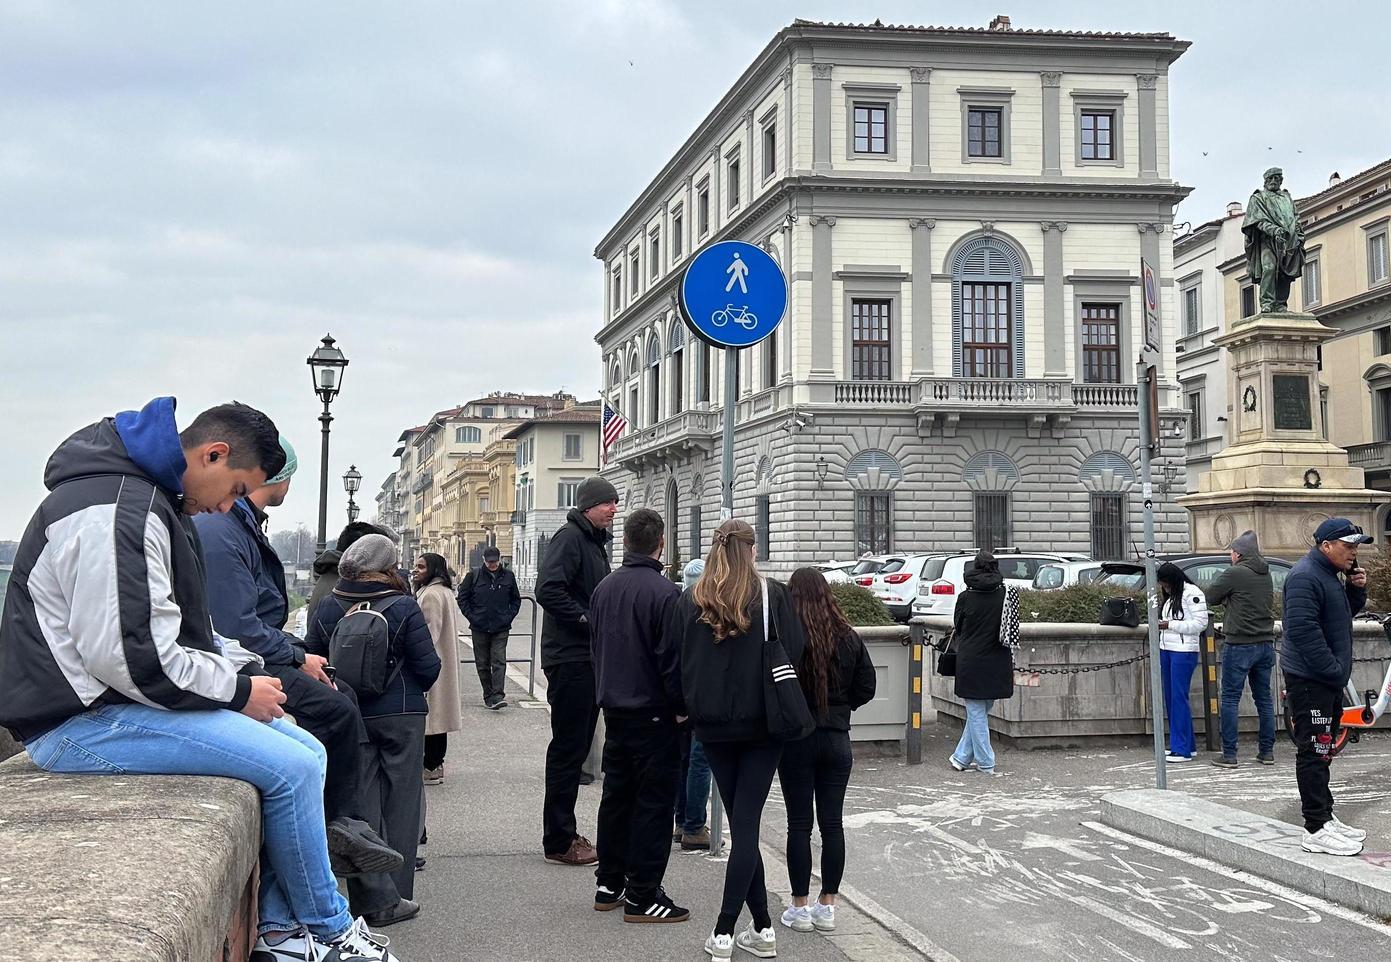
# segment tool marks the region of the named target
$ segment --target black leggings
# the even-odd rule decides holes
[[[439,768],[445,760],[447,748],[447,733],[432,735],[426,735],[424,741],[424,769],[429,770]]]
[[[779,777],[788,818],[787,861],[792,897],[808,897],[812,867],[811,836],[813,821],[819,826],[821,838],[822,894],[837,895],[845,864],[845,840],[842,820],[844,801],[853,763],[849,732],[818,728],[811,736],[786,745],[779,767]]]
[[[772,925],[768,911],[764,869],[760,851],[760,821],[783,748],[782,743],[766,742],[712,742],[703,744],[712,772],[727,811],[732,841],[726,873],[721,909],[715,928],[715,934],[733,934],[742,906],[747,903],[756,927],[763,929]]]

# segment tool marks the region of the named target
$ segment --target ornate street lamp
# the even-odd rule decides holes
[[[348,495],[347,515],[350,524],[356,521],[359,515],[359,509],[354,499],[355,493],[359,490],[362,478],[361,473],[351,464],[349,469],[343,476],[344,487]]]
[[[326,547],[326,535],[330,425],[333,420],[330,411],[330,405],[341,389],[343,371],[349,362],[330,335],[326,335],[306,362],[311,368],[315,393],[323,403],[323,411],[319,418],[322,428],[320,490],[317,541],[318,552],[322,553]]]

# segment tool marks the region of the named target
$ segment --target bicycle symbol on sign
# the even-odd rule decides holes
[[[725,309],[715,311],[711,317],[711,323],[717,327],[723,327],[730,322],[735,322],[747,330],[753,331],[758,323],[758,318],[752,312],[748,311],[746,306],[736,309],[732,304],[728,304]]]

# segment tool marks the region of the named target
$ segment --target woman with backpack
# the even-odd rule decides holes
[[[795,571],[788,582],[792,604],[804,630],[806,642],[797,674],[818,727],[809,737],[786,744],[778,770],[788,821],[787,860],[793,905],[782,914],[781,923],[797,932],[835,930],[835,904],[845,864],[845,841],[841,814],[853,764],[849,732],[852,712],[875,697],[876,673],[863,641],[848,623],[822,572],[808,566]],[[811,867],[811,833],[814,820],[819,826],[821,838],[821,892],[816,904],[808,906]]]
[[[1013,649],[1019,645],[1019,594],[1017,589],[1006,586],[997,561],[989,550],[982,549],[965,572],[966,591],[960,598],[955,609],[953,649],[956,657],[954,693],[965,702],[966,718],[962,735],[949,760],[954,770],[965,771],[973,762],[983,774],[995,775],[996,757],[990,741],[988,713],[995,700],[1011,698],[1013,694]]]
[[[1191,760],[1196,750],[1190,699],[1191,680],[1199,661],[1201,637],[1208,624],[1209,615],[1204,591],[1189,580],[1181,568],[1171,563],[1164,563],[1155,574],[1160,588],[1159,609],[1160,648],[1162,688],[1169,728],[1169,749],[1166,756],[1167,763],[1184,763]]]
[[[454,598],[452,580],[444,557],[435,553],[423,553],[415,563],[412,574],[416,600],[422,610],[442,666],[439,677],[426,696],[428,710],[424,743],[424,783],[429,786],[443,783],[448,734],[462,729],[458,647],[460,610]]]
[[[427,713],[426,692],[433,686],[442,668],[424,614],[397,572],[396,546],[385,536],[372,533],[354,542],[339,559],[340,581],[311,615],[305,650],[328,658],[339,680],[355,690],[368,737],[363,768],[363,811],[373,828],[404,857],[403,866],[395,872],[365,875],[348,879],[350,903],[376,927],[412,919],[420,910],[412,899],[423,790],[421,774]]]
[[[746,522],[729,519],[716,530],[701,579],[678,600],[669,628],[682,655],[682,689],[696,737],[702,744],[729,816],[732,841],[720,913],[704,950],[715,959],[730,959],[736,942],[735,929],[743,905],[747,905],[753,917],[749,929],[737,935],[738,947],[758,957],[769,958],[776,956],[776,935],[769,914],[763,864],[759,850],[761,817],[783,749],[772,730],[768,685],[777,677],[788,677],[798,700],[802,697],[788,666],[799,663],[804,645],[803,633],[785,586],[761,578],[756,567],[755,532]],[[774,669],[765,668],[765,656]]]

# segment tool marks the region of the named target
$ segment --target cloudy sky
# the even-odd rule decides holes
[[[183,416],[232,397],[262,406],[297,444],[306,465],[276,527],[316,518],[317,411],[304,358],[328,330],[352,360],[335,414],[329,532],[343,524],[342,472],[354,461],[363,471],[369,500],[389,469],[396,435],[434,411],[497,389],[596,395],[602,277],[592,247],[770,38],[795,18],[982,26],[1003,11],[1017,26],[1170,32],[1194,43],[1171,73],[1174,174],[1196,190],[1178,217],[1200,223],[1252,190],[1263,167],[1279,162],[1297,195],[1391,156],[1391,113],[1384,76],[1386,14],[1375,4],[1339,6],[1339,15],[1316,16],[1308,5],[1261,3],[1056,3],[954,2],[749,2],[745,0],[590,0],[586,2],[269,2],[0,0],[0,395],[7,480],[0,488],[0,539],[17,538],[42,492],[42,465],[57,442],[82,424],[164,393],[177,395]]]

